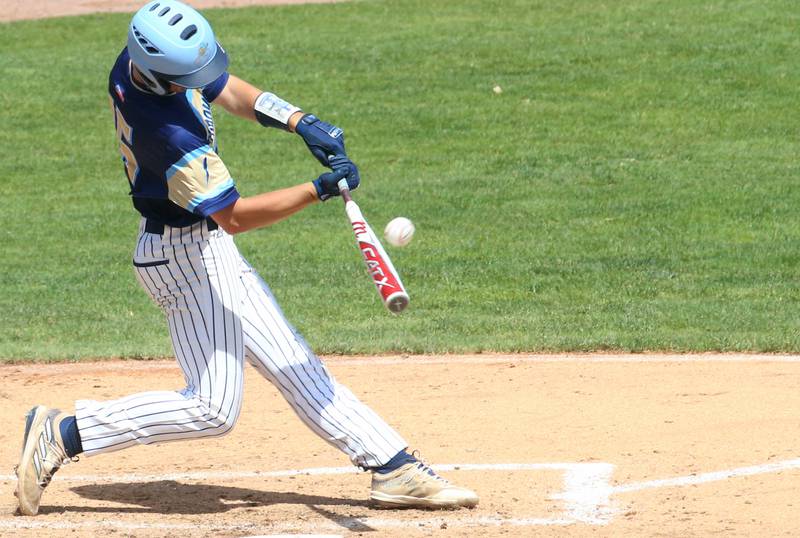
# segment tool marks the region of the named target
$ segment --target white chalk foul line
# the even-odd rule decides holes
[[[160,481],[191,481],[259,478],[298,476],[307,475],[324,475],[355,474],[363,472],[354,467],[325,467],[321,468],[314,468],[291,470],[269,471],[216,471],[156,474],[139,474],[133,473],[110,475],[72,475],[60,473],[57,480],[67,482],[78,482],[101,483],[114,482],[137,483]],[[12,475],[0,475],[0,482],[16,481],[16,477]]]
[[[800,459],[794,459],[776,462],[732,469],[664,479],[639,482],[611,487],[611,494],[669,487],[678,487],[705,483],[761,474],[774,473],[794,469],[800,469]]]
[[[359,474],[365,472],[355,467],[347,466],[345,467],[325,467],[269,471],[214,471],[158,474],[144,475],[135,473],[106,475],[72,475],[61,473],[57,476],[58,481],[75,482],[90,482],[94,483],[117,482],[138,483],[155,481],[172,480],[197,481],[202,480],[304,476]],[[573,471],[579,474],[585,469],[594,469],[598,466],[605,468],[611,464],[603,463],[509,463],[487,464],[431,464],[432,469],[440,472],[455,471],[525,471],[552,470]],[[0,482],[16,481],[16,477],[12,475],[0,475]]]

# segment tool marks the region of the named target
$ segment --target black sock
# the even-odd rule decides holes
[[[380,467],[370,469],[375,473],[384,474],[393,471],[405,464],[417,461],[417,459],[412,455],[407,453],[406,450],[401,450],[388,462]]]
[[[71,458],[79,454],[83,451],[80,436],[78,430],[75,416],[69,416],[61,421],[59,427],[60,433],[63,441],[67,456]]]

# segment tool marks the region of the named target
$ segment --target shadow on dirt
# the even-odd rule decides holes
[[[343,515],[321,507],[352,507],[362,509],[372,507],[368,500],[336,498],[318,495],[309,495],[300,493],[268,491],[206,484],[186,484],[173,481],[152,481],[154,482],[96,484],[73,487],[71,491],[84,498],[115,504],[110,506],[41,506],[40,514],[69,512],[80,513],[177,514],[194,515],[222,513],[233,509],[263,507],[280,504],[305,506],[327,519],[351,531],[366,532],[375,530],[358,520],[368,514],[362,510],[355,514]]]
[[[68,510],[76,512],[112,512],[135,513],[192,514],[221,513],[235,508],[267,506],[277,504],[291,504],[313,506],[346,506],[369,507],[370,503],[365,500],[334,498],[325,496],[288,492],[278,492],[217,485],[179,483],[175,481],[152,481],[154,482],[94,484],[69,488],[75,493],[84,498],[136,506],[100,506],[60,507],[58,511]]]

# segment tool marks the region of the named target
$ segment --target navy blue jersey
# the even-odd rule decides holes
[[[228,206],[239,198],[233,179],[217,153],[216,133],[210,104],[223,90],[228,80],[227,72],[203,89],[192,89],[166,96],[159,96],[142,89],[132,82],[130,60],[126,47],[119,56],[109,76],[109,93],[111,97],[119,146],[129,183],[134,207],[146,218],[172,226],[184,226],[192,224]]]

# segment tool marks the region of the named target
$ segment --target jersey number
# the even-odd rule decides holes
[[[118,107],[114,106],[116,132],[119,143],[119,150],[121,154],[123,162],[125,166],[128,179],[131,185],[135,183],[137,172],[138,174],[138,164],[131,148],[132,142],[132,129],[128,124],[122,115]]]

